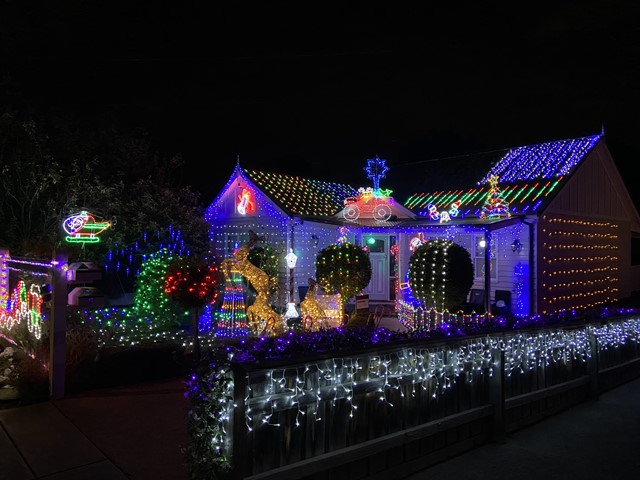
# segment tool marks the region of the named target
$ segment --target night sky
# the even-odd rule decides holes
[[[97,1],[35,2],[4,0],[0,2],[0,67],[19,87],[25,105],[69,112],[89,122],[109,111],[125,129],[145,128],[160,151],[183,154],[187,165],[183,180],[210,201],[229,178],[238,157],[244,167],[351,183],[356,187],[370,184],[362,167],[376,154],[391,166],[386,178],[392,178],[394,165],[455,155],[595,134],[604,129],[610,150],[636,202],[640,206],[639,175],[634,169],[640,154],[640,11],[633,1],[511,2],[504,5],[488,2],[408,2],[299,2],[238,2],[220,7],[219,2],[157,1],[101,2]],[[399,3],[428,6],[399,7]]]

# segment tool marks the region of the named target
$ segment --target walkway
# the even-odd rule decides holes
[[[582,403],[526,428],[508,435],[505,444],[492,443],[481,446],[407,477],[405,480],[450,479],[463,480],[577,480],[628,479],[640,478],[640,378],[603,393],[597,400]]]
[[[0,411],[0,480],[24,480],[37,479],[58,480],[185,480],[189,479],[185,451],[189,439],[186,428],[188,401],[183,395],[184,389],[183,378],[164,381],[98,390],[69,396],[63,400],[47,402]]]

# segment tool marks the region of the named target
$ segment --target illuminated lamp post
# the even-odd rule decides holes
[[[295,302],[293,301],[294,295],[294,277],[293,273],[298,257],[294,253],[292,248],[290,251],[285,257],[286,262],[289,269],[290,279],[289,300],[287,310],[284,316],[286,320],[287,319],[294,318],[298,318],[299,316],[295,306]]]

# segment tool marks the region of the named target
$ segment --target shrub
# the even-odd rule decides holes
[[[454,307],[464,302],[473,284],[473,266],[469,252],[463,247],[449,240],[437,239],[425,243],[416,249],[409,261],[409,283],[415,298],[421,302],[425,307],[440,310],[450,310]]]
[[[371,279],[372,274],[371,263],[367,251],[361,247],[350,243],[344,243],[330,245],[319,252],[316,258],[316,278],[318,283],[325,292],[331,294],[340,293],[343,309],[346,302],[367,287]]]

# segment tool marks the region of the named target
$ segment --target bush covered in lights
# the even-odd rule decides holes
[[[202,307],[215,299],[218,293],[218,288],[224,279],[218,262],[210,262],[194,257],[187,257],[181,256],[175,258],[168,266],[165,282],[165,293],[172,299],[188,309]]]
[[[181,256],[174,259],[168,267],[165,283],[165,292],[172,300],[177,302],[185,308],[191,311],[192,323],[192,332],[194,344],[194,357],[199,361],[200,351],[198,325],[199,319],[198,310],[206,305],[214,302],[218,294],[219,286],[223,283],[224,278],[218,261],[213,260],[209,261],[202,258]]]
[[[426,242],[416,249],[409,261],[409,283],[414,297],[426,307],[434,307],[439,310],[449,310],[464,302],[473,284],[473,264],[469,252],[463,247],[449,240],[441,239],[437,239]]]
[[[148,257],[141,267],[141,271],[136,280],[136,287],[132,312],[134,316],[148,318],[157,327],[180,326],[184,320],[184,309],[177,302],[172,302],[165,292],[165,281],[170,263],[178,256],[166,249],[161,250]]]
[[[331,294],[340,293],[343,304],[361,291],[369,284],[372,274],[371,264],[368,254],[362,247],[349,243],[330,245],[319,252],[316,258],[316,280],[325,292]]]

